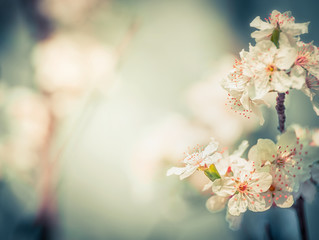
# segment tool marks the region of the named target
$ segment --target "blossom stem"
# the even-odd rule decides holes
[[[265,227],[266,233],[268,237],[269,240],[274,240],[273,235],[271,231],[270,223],[267,223]]]
[[[296,200],[295,208],[299,221],[300,235],[301,233],[302,240],[307,240],[309,239],[308,236],[306,225],[305,209],[304,206],[304,200],[301,195],[297,201]]]
[[[279,126],[278,125],[278,129],[282,134],[285,130],[285,122],[286,118],[285,113],[285,108],[284,104],[285,98],[285,93],[278,93],[278,97],[276,99],[277,105],[276,103],[276,108],[278,116]]]

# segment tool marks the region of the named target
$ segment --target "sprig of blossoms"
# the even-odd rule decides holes
[[[312,43],[305,43],[301,41],[299,35],[307,33],[309,22],[303,23],[296,23],[290,12],[286,12],[282,14],[275,9],[271,14],[269,18],[262,21],[258,16],[251,22],[250,26],[259,29],[250,35],[256,40],[256,46],[250,45],[248,51],[242,50],[240,54],[240,60],[236,60],[233,69],[230,73],[221,83],[223,87],[228,93],[228,99],[227,103],[234,110],[238,112],[242,115],[248,117],[248,113],[253,113],[257,115],[262,125],[264,121],[258,106],[265,104],[264,99],[265,95],[270,92],[284,93],[292,89],[302,90],[312,101],[315,112],[319,115],[319,103],[317,97],[319,86],[319,59],[318,48]]]
[[[296,198],[302,194],[300,186],[303,185],[305,191],[309,191],[308,180],[311,179],[311,169],[315,162],[319,160],[319,146],[311,146],[309,138],[305,138],[297,137],[295,128],[290,128],[287,132],[278,136],[278,140],[276,144],[271,139],[259,139],[256,145],[251,147],[248,154],[248,160],[241,157],[248,147],[248,142],[244,141],[234,153],[229,155],[227,151],[218,151],[218,143],[214,140],[202,151],[191,154],[184,159],[185,167],[179,168],[174,167],[168,170],[167,175],[177,174],[182,179],[190,175],[198,169],[203,171],[210,180],[210,182],[204,186],[204,190],[211,189],[213,195],[207,200],[206,207],[212,212],[217,212],[223,210],[227,205],[228,218],[237,221],[248,209],[254,212],[260,212],[268,210],[271,206],[275,205],[281,208],[288,208],[292,206]]]
[[[184,160],[185,166],[180,168],[174,167],[168,170],[167,175],[177,174],[182,179],[188,177],[197,170],[202,170],[210,182],[204,186],[203,191],[211,189],[212,195],[206,202],[206,206],[210,212],[217,212],[227,208],[226,220],[229,222],[230,228],[235,229],[239,227],[243,214],[248,210],[255,212],[265,211],[274,206],[282,208],[290,208],[295,202],[302,236],[306,240],[305,222],[303,212],[303,198],[310,202],[314,199],[316,187],[319,183],[319,130],[312,131],[296,126],[292,126],[285,131],[285,93],[291,89],[301,90],[311,98],[315,112],[319,115],[319,102],[317,102],[319,91],[319,59],[318,48],[312,43],[305,43],[301,41],[299,35],[307,33],[309,23],[296,23],[290,12],[281,13],[275,10],[265,22],[257,16],[250,25],[259,29],[251,34],[256,39],[256,46],[250,45],[249,51],[241,50],[240,55],[240,60],[236,60],[230,73],[221,83],[224,89],[228,91],[228,104],[235,111],[248,118],[250,113],[256,114],[259,118],[262,125],[264,121],[259,106],[265,104],[264,98],[268,92],[278,92],[276,109],[278,114],[280,134],[275,142],[270,139],[259,139],[256,144],[249,149],[247,158],[242,157],[248,146],[248,142],[244,140],[237,150],[231,154],[226,151],[218,150],[219,144],[214,140],[204,149],[188,155]]]

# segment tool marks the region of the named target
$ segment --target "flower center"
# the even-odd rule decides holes
[[[271,185],[269,189],[269,191],[273,192],[274,190],[275,192],[275,186],[273,185]]]
[[[285,164],[286,160],[287,159],[283,158],[280,157],[276,160],[277,164],[277,165],[282,166]]]
[[[287,165],[287,161],[289,163],[291,159],[292,159],[295,154],[294,150],[293,152],[289,153],[286,153],[278,155],[277,159],[276,160],[276,165],[279,167],[285,166],[286,163]]]
[[[272,64],[269,64],[266,69],[266,70],[270,75],[275,71],[277,70],[276,66]]]
[[[245,192],[247,189],[247,185],[249,185],[245,182],[241,183],[240,183],[237,188],[239,192]]]

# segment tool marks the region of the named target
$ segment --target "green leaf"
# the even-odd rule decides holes
[[[280,30],[278,27],[274,29],[271,37],[271,41],[274,43],[277,48],[279,48],[279,42]]]
[[[214,164],[210,165],[210,167],[204,171],[205,175],[212,181],[216,181],[214,180],[221,178]]]

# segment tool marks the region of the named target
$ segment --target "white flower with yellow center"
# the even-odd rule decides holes
[[[270,91],[285,92],[289,90],[292,84],[291,79],[287,72],[291,68],[294,63],[297,56],[297,50],[287,45],[282,44],[278,50],[274,43],[268,40],[257,42],[256,46],[250,46],[250,53],[248,58],[247,56],[247,61],[250,67],[252,74],[250,82],[251,81],[254,87],[254,93],[251,89],[250,95],[252,99],[261,99]]]
[[[252,211],[258,212],[267,210],[267,206],[265,201],[260,194],[268,190],[272,182],[272,178],[270,174],[266,172],[256,172],[251,165],[247,161],[247,165],[244,170],[240,169],[233,169],[233,176],[229,176],[223,177],[214,181],[213,184],[212,189],[215,194],[221,197],[229,197],[228,206],[228,210],[230,214],[234,216],[238,216],[243,213],[248,209]]]
[[[212,139],[208,146],[203,150],[199,149],[193,149],[196,151],[191,154],[187,153],[187,157],[182,161],[187,165],[184,167],[174,167],[170,168],[167,172],[167,176],[174,175],[172,174],[179,175],[181,180],[188,177],[194,173],[197,169],[200,170],[204,170],[208,168],[210,168],[208,167],[223,156],[218,152],[217,151],[219,143]]]

